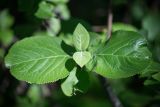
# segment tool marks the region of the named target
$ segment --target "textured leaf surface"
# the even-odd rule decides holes
[[[117,78],[128,77],[147,70],[152,70],[147,68],[153,68],[150,66],[152,63],[151,55],[150,53],[145,45],[146,42],[144,38],[139,34],[135,32],[125,31],[118,31],[114,33],[113,34],[111,40],[106,44],[108,45],[99,48],[96,53],[97,65],[95,70],[97,73],[109,78]]]
[[[91,56],[90,52],[83,51],[85,52],[78,52],[74,53],[73,58],[77,64],[81,67],[82,67],[86,64],[88,63],[91,58]]]
[[[80,24],[78,24],[74,32],[73,37],[73,42],[75,46],[78,50],[86,50],[87,49],[89,44],[90,38],[88,31]]]
[[[62,84],[61,86],[62,90],[66,96],[72,96],[74,94],[74,90],[75,86],[78,82],[78,80],[76,76],[76,68],[72,70],[67,78]]]
[[[66,60],[70,57],[61,49],[60,44],[60,40],[56,38],[47,36],[36,36],[38,37],[33,37],[24,39],[18,42],[14,45],[13,45],[5,59],[5,65],[11,69],[11,74],[18,79],[26,81],[30,83],[36,83],[40,84],[45,83],[57,81],[58,79],[65,78],[69,73],[65,67],[65,64]]]

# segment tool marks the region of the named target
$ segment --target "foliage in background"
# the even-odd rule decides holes
[[[106,11],[108,0],[86,0],[69,1],[67,0],[16,0],[14,4],[9,2],[8,0],[2,0],[0,3],[1,17],[0,24],[0,40],[1,47],[0,52],[1,56],[0,81],[0,106],[15,106],[38,107],[36,106],[47,107],[53,106],[68,107],[111,107],[110,101],[105,95],[104,89],[102,89],[99,81],[94,73],[88,72],[83,72],[84,74],[80,75],[82,71],[77,71],[78,74],[75,75],[75,71],[70,72],[68,78],[54,84],[36,85],[32,85],[17,81],[3,65],[3,56],[8,53],[8,48],[12,42],[15,42],[15,38],[20,40],[25,37],[34,36],[53,36],[57,35],[59,39],[64,40],[61,44],[62,49],[71,57],[76,50],[73,48],[74,44],[72,40],[73,33],[78,23],[82,23],[89,33],[90,37],[90,43],[87,51],[91,51],[91,57],[93,55],[100,43],[105,43],[107,35],[100,31],[98,34],[94,32],[90,32],[92,28],[91,26],[98,25],[102,26],[106,24],[107,11]],[[146,42],[150,51],[148,55],[150,59],[154,58],[155,61],[159,62],[159,33],[159,7],[158,0],[147,0],[143,1],[135,0],[132,3],[128,0],[114,0],[112,3],[113,6],[114,22],[122,22],[113,24],[113,39],[106,44],[112,45],[112,41],[122,33],[130,31],[139,32],[146,37],[147,41],[138,43],[140,46],[140,50],[146,51]],[[122,102],[125,107],[150,107],[159,106],[160,98],[160,91],[159,84],[160,86],[159,64],[153,64],[155,65],[146,69],[147,72],[141,73],[140,77],[136,75],[129,78],[121,79],[109,79],[110,84]],[[99,61],[94,57],[86,66],[86,71],[90,70],[93,71],[93,67],[98,63],[103,63],[109,58],[107,56],[103,58],[98,57]],[[69,96],[75,94],[77,95],[68,98],[61,92],[60,87],[65,92],[69,93]],[[115,71],[117,70],[116,66],[117,62],[111,61]],[[8,35],[11,30],[10,37],[2,36],[1,34],[4,31],[8,31],[3,35]],[[75,65],[74,61],[70,59],[68,65]],[[104,63],[102,68],[95,68],[102,70],[108,65]],[[97,72],[104,75],[108,77],[108,73],[104,72]],[[82,82],[87,84],[77,84],[77,80]],[[1,27],[5,25],[7,27],[2,31]],[[133,24],[136,27],[134,27],[123,22]],[[82,90],[86,94],[81,94]],[[14,17],[15,22],[11,21]],[[114,32],[117,30],[125,30],[121,31]],[[128,72],[124,75],[127,75],[131,72]],[[1,11],[6,9],[9,11]],[[104,47],[100,45],[100,49]],[[63,83],[61,87],[59,83]],[[67,9],[67,2],[69,9]],[[72,17],[70,17],[70,11]],[[59,40],[55,41],[59,43]],[[144,56],[141,53],[140,56]],[[124,38],[130,37],[126,36]],[[7,24],[2,25],[3,23]],[[130,34],[134,33],[129,32]],[[69,49],[69,52],[66,50]],[[74,68],[72,67],[68,69]]]

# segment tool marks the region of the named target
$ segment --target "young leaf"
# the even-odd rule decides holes
[[[67,96],[71,96],[75,93],[74,92],[75,87],[74,87],[78,82],[78,80],[76,76],[76,68],[74,68],[70,73],[66,80],[61,84],[61,86],[63,93]]]
[[[95,71],[96,72],[101,75],[110,78],[119,78],[128,77],[134,75],[138,73],[141,73],[145,71],[150,70],[150,71],[152,70],[147,68],[152,68],[151,66],[152,62],[153,62],[151,58],[151,54],[145,45],[145,41],[146,41],[139,33],[127,31],[118,31],[114,33],[113,34],[111,40],[108,42],[106,46],[102,47],[97,49],[96,55],[95,55],[97,59],[97,65]]]
[[[74,45],[78,50],[83,51],[81,50],[86,50],[88,47],[90,41],[90,37],[88,31],[82,26],[84,25],[78,24],[74,32],[73,37],[73,41]]]
[[[60,44],[60,40],[54,37],[44,36],[35,36],[37,37],[32,37],[24,39],[20,41],[13,45],[5,59],[5,65],[11,69],[11,74],[18,79],[26,81],[30,83],[35,83],[39,84],[53,82],[66,77],[69,73],[67,69],[65,68],[65,64],[66,60],[70,57],[61,49]]]
[[[82,68],[84,65],[88,63],[91,58],[91,56],[90,52],[85,52],[87,51],[81,52],[83,51],[79,52],[75,52],[73,55],[73,58],[78,65]]]

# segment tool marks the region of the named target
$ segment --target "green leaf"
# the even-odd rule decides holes
[[[152,71],[151,70],[153,69],[147,69],[152,67],[153,62],[152,64],[151,54],[145,44],[146,44],[146,41],[139,33],[127,31],[118,31],[114,33],[113,33],[111,38],[107,45],[103,46],[100,48],[98,48],[95,55],[97,60],[97,65],[95,71],[96,72],[101,75],[110,78],[122,78],[132,76],[139,73],[145,72],[148,70]]]
[[[90,37],[88,31],[83,27],[84,26],[79,23],[76,28],[73,34],[73,42],[75,47],[79,50],[86,50],[88,48],[90,40]]]
[[[160,33],[160,22],[159,18],[160,20],[160,15],[158,14],[148,14],[143,20],[142,25],[145,30],[147,30],[147,35],[148,33],[147,38],[148,40],[152,42],[154,40],[155,40]]]
[[[66,96],[72,96],[74,94],[75,86],[78,82],[78,80],[76,76],[76,68],[74,68],[70,73],[66,80],[61,84],[62,91],[63,91]]]
[[[88,49],[90,53],[91,52],[93,55],[94,53],[97,49],[97,47],[99,47],[101,43],[102,45],[102,35],[92,32],[88,33],[90,34],[90,41]],[[106,36],[105,35],[105,37],[106,37]]]
[[[94,69],[96,66],[97,62],[95,57],[93,57],[86,65],[86,67],[89,72],[94,70]]]
[[[75,52],[73,55],[73,58],[75,61],[81,68],[90,61],[91,57],[91,56],[90,52],[85,52],[87,51],[81,52],[83,51],[79,52]]]
[[[0,12],[0,30],[8,29],[10,27],[11,27],[12,23],[13,25],[13,21],[14,21],[12,16],[10,16],[8,11],[7,10],[3,10],[5,11]]]
[[[152,77],[158,81],[160,81],[160,72],[155,74],[152,76]]]
[[[151,79],[146,80],[144,81],[144,85],[153,85],[158,84],[158,81]]]
[[[65,20],[68,20],[70,17],[70,13],[68,7],[67,9],[67,5],[63,4],[59,4],[55,7],[57,8],[55,9],[57,13],[59,13],[61,18]]]
[[[54,36],[57,35],[61,28],[60,21],[60,19],[56,18],[52,18],[48,21],[49,25],[49,28],[48,26],[47,31],[50,36]]]
[[[114,32],[119,30],[128,31],[135,31],[136,33],[137,29],[131,25],[127,24],[119,23],[114,23],[112,26],[112,31]]]
[[[0,31],[0,41],[3,45],[8,46],[10,43],[11,45],[11,43],[13,39],[13,31],[11,30],[2,30],[4,31]]]
[[[37,18],[47,19],[53,17],[51,16],[55,16],[53,12],[54,8],[55,7],[51,4],[44,1],[42,1],[39,5],[39,7],[36,13],[35,12],[35,16],[39,17]]]
[[[41,89],[40,85],[36,85],[34,84],[30,86],[28,92],[27,91],[28,96],[30,99],[32,103],[38,103],[36,102],[40,101],[41,97]]]
[[[44,36],[35,36],[37,37],[32,37],[24,39],[20,41],[13,45],[9,51],[8,55],[6,56],[5,61],[6,66],[10,68],[11,70],[11,74],[18,79],[26,81],[30,83],[35,83],[39,84],[53,82],[66,77],[69,73],[67,69],[65,68],[65,64],[66,60],[70,57],[61,49],[60,44],[60,40],[54,37]]]

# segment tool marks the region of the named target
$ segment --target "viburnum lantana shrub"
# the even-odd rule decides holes
[[[42,84],[53,82],[66,78],[66,80],[60,85],[65,95],[72,96],[77,91],[81,92],[85,92],[89,83],[89,75],[92,71],[105,77],[114,79],[130,77],[136,74],[146,75],[149,72],[154,72],[160,70],[160,65],[152,60],[152,55],[147,47],[147,42],[145,38],[133,28],[126,30],[122,30],[119,26],[118,28],[114,27],[112,35],[109,40],[102,40],[100,35],[92,32],[88,32],[82,25],[83,24],[78,24],[73,33],[72,38],[73,46],[69,46],[63,41],[59,37],[41,36],[37,36],[26,38],[15,43],[10,49],[8,54],[5,58],[5,62],[6,66],[10,69],[12,75],[19,80],[25,81],[29,83]]]

